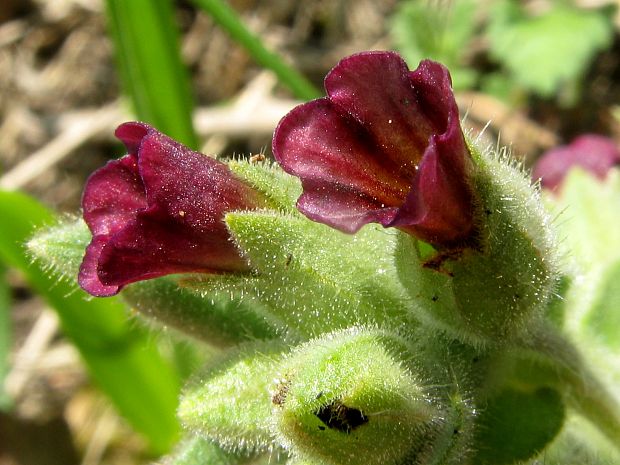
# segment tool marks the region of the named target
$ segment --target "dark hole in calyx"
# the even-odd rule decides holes
[[[328,427],[343,432],[348,433],[369,421],[368,417],[365,416],[362,411],[346,406],[337,400],[321,407],[315,414]]]

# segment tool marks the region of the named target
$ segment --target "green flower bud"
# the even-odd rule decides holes
[[[272,393],[275,433],[282,444],[302,462],[341,465],[357,464],[382,465],[401,463],[448,463],[464,456],[465,448],[455,449],[452,437],[459,434],[453,423],[462,413],[457,411],[466,403],[455,400],[454,405],[441,402],[427,393],[426,383],[415,374],[415,366],[409,346],[397,337],[374,330],[354,328],[327,335],[304,344],[290,354],[284,362]]]

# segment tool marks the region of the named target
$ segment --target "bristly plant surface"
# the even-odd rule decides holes
[[[344,58],[325,78],[327,96],[296,107],[277,126],[272,143],[277,164],[261,161],[220,161],[197,153],[143,123],[125,123],[116,131],[128,154],[96,171],[87,182],[83,199],[84,218],[42,230],[28,245],[35,256],[55,273],[76,280],[90,294],[101,297],[119,294],[140,313],[218,347],[219,351],[185,388],[178,413],[188,435],[167,463],[177,465],[283,463],[294,465],[584,464],[611,464],[620,461],[619,334],[620,237],[602,219],[620,209],[618,174],[610,173],[604,182],[577,171],[566,179],[561,195],[549,196],[546,208],[527,174],[502,151],[481,150],[462,130],[447,68],[426,59],[414,72],[393,52],[367,52]],[[552,222],[549,212],[572,210],[569,220]]]

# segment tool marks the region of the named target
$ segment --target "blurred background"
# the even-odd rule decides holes
[[[391,49],[399,51],[413,69],[422,58],[433,58],[449,66],[465,126],[482,135],[482,144],[512,146],[512,153],[529,166],[543,153],[584,133],[598,133],[620,142],[620,54],[618,2],[598,0],[303,0],[194,0],[1,0],[0,5],[0,188],[5,195],[0,204],[0,331],[0,465],[150,464],[180,436],[173,414],[179,386],[211,349],[192,341],[181,341],[171,330],[141,323],[118,302],[99,304],[86,300],[71,283],[58,283],[36,268],[21,245],[35,225],[50,223],[55,215],[74,215],[79,209],[82,186],[90,172],[124,152],[112,133],[123,120],[146,120],[166,133],[203,152],[224,157],[262,153],[269,157],[271,134],[279,119],[298,102],[321,95],[323,75],[343,57],[362,50]],[[104,338],[118,330],[129,339],[136,353],[119,351],[122,362],[105,359],[111,350],[94,351],[87,337]],[[71,296],[77,308],[74,313],[57,296]],[[141,411],[139,395],[141,383],[149,389]]]

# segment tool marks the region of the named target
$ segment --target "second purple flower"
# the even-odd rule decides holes
[[[440,248],[457,247],[471,242],[475,234],[473,193],[470,185],[473,165],[460,125],[458,110],[451,87],[451,80],[447,69],[438,63],[426,60],[412,73],[400,56],[393,52],[366,52],[344,58],[325,78],[326,97],[298,106],[283,118],[275,132],[273,140],[273,154],[284,170],[301,178],[304,192],[298,201],[298,209],[311,219],[349,233],[355,232],[367,223],[377,222],[386,227],[396,227]]]

